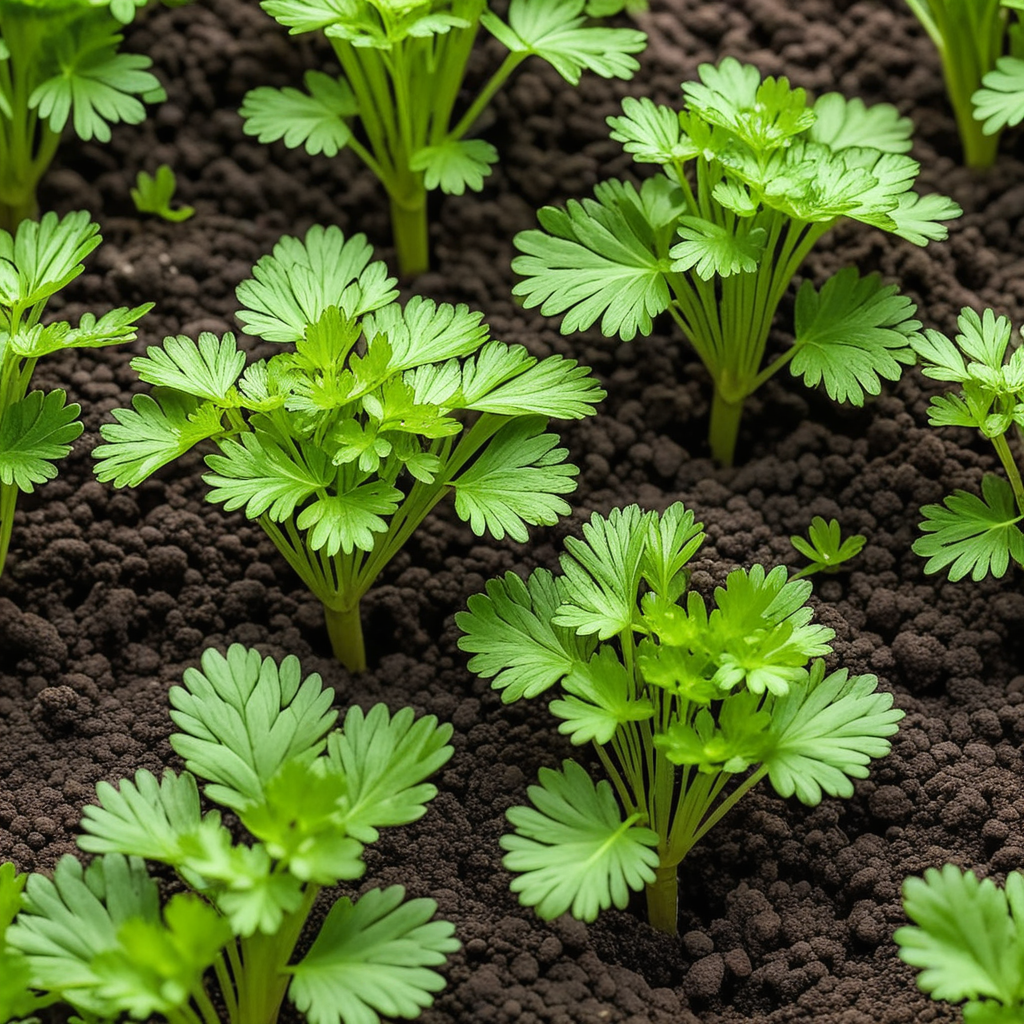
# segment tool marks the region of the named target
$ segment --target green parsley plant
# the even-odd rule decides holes
[[[711,452],[721,464],[732,464],[744,399],[786,365],[810,387],[822,382],[831,398],[859,405],[880,390],[880,379],[896,380],[913,357],[909,342],[919,327],[913,304],[873,274],[862,278],[853,267],[841,270],[819,289],[806,280],[796,295],[794,344],[765,366],[766,347],[777,307],[804,259],[819,238],[844,216],[886,230],[920,245],[947,236],[941,221],[960,215],[960,208],[948,198],[911,191],[920,165],[909,157],[911,123],[888,104],[868,107],[830,92],[810,104],[803,89],[793,89],[785,78],[762,80],[756,68],[726,57],[719,65],[700,65],[700,81],[683,84],[687,109],[680,113],[646,99],[626,98],[621,116],[609,118],[612,134],[638,162],[660,165],[660,171],[637,187],[615,179],[597,185],[593,198],[539,211],[540,229],[519,233],[513,269],[525,278],[514,289],[528,307],[539,306],[545,315],[563,314],[562,333],[588,328],[599,320],[602,333],[629,341],[637,334],[650,335],[654,316],[668,310],[706,367],[714,384],[709,433]]]
[[[153,177],[144,171],[138,173],[136,186],[131,189],[131,196],[137,210],[142,213],[150,213],[172,222],[180,222],[191,218],[195,212],[194,207],[187,205],[172,208],[170,204],[176,189],[176,176],[169,165],[161,164]]]
[[[788,579],[786,567],[735,569],[715,594],[715,608],[689,589],[687,564],[705,537],[693,514],[677,502],[660,515],[634,506],[591,517],[580,539],[568,538],[558,578],[545,569],[534,570],[526,582],[512,572],[487,584],[487,593],[469,598],[468,611],[457,615],[461,649],[471,652],[470,669],[491,680],[505,702],[535,697],[559,683],[563,692],[548,705],[573,745],[591,744],[608,778],[595,783],[580,764],[567,759],[560,770],[541,768],[538,785],[529,788],[531,807],[514,807],[507,813],[514,831],[502,838],[506,868],[518,874],[511,887],[546,920],[567,912],[587,921],[609,906],[625,907],[631,890],[646,889],[649,920],[656,929],[676,933],[679,865],[696,843],[765,775],[779,794],[815,806],[824,795],[851,796],[854,778],[867,777],[870,758],[885,756],[903,713],[892,708],[892,696],[878,691],[875,676],[849,676],[845,669],[826,674],[823,658],[831,652],[832,629],[811,623],[810,582]]]
[[[810,560],[810,564],[795,574],[792,579],[800,579],[820,572],[835,573],[844,563],[859,555],[866,542],[866,537],[858,534],[842,539],[840,523],[835,518],[827,522],[820,516],[815,516],[812,521],[806,538],[796,535],[790,537],[791,544],[799,553]]]
[[[922,878],[908,878],[903,885],[903,907],[913,925],[899,928],[894,935],[900,958],[913,967],[922,968],[917,980],[919,988],[937,1000],[963,1004],[963,1020],[969,1024],[1015,1024],[1024,1018],[1024,876],[1018,870],[1010,873],[1002,890],[990,879],[979,880],[973,873],[947,863],[939,870],[930,867]]]
[[[360,599],[438,501],[454,491],[456,511],[476,533],[527,541],[526,524],[552,524],[570,508],[559,495],[574,491],[577,468],[564,462],[567,452],[545,428],[549,418],[575,419],[590,415],[604,394],[585,368],[557,355],[539,361],[523,348],[491,340],[481,314],[415,296],[402,306],[383,262],[370,262],[373,251],[361,234],[346,240],[338,228],[313,227],[304,239],[283,238],[238,288],[239,320],[250,333],[289,349],[248,366],[232,335],[169,338],[131,363],[143,380],[158,387],[156,395],[136,395],[131,408],[113,412],[117,422],[100,428],[105,442],[95,450],[99,479],[133,487],[202,440],[214,439],[218,452],[207,456],[209,499],[258,520],[288,562],[324,604],[328,631],[337,657],[354,672],[366,668],[359,609]]]
[[[931,574],[947,568],[949,579],[956,581],[969,574],[977,581],[990,574],[998,578],[1006,574],[1011,561],[1024,566],[1024,533],[1019,525],[1024,519],[1024,485],[1018,463],[1024,423],[1024,348],[1010,346],[1011,321],[987,308],[982,316],[966,306],[958,319],[959,333],[953,342],[936,330],[928,330],[913,342],[926,377],[960,384],[960,393],[934,396],[929,405],[929,424],[936,426],[961,426],[975,429],[992,442],[1007,478],[988,473],[982,478],[981,497],[959,489],[944,499],[943,505],[923,505],[921,529],[927,535],[914,542],[913,551],[928,559],[924,571]]]
[[[647,36],[634,29],[595,25],[594,17],[617,13],[627,5],[619,0],[510,0],[504,21],[481,0],[262,0],[261,6],[294,35],[322,29],[332,45],[343,73],[339,78],[314,70],[305,75],[305,89],[259,87],[246,95],[241,109],[245,131],[265,142],[283,140],[286,146],[331,157],[347,146],[374,172],[388,193],[399,272],[405,278],[428,269],[427,192],[436,189],[456,195],[479,189],[499,155],[491,143],[469,136],[489,103],[517,67],[533,55],[547,61],[573,86],[587,70],[608,78],[630,78],[639,65],[632,55],[644,49]],[[479,28],[492,34],[509,52],[456,120],[455,113]]]
[[[83,261],[101,242],[98,227],[86,212],[71,213],[62,218],[51,212],[38,221],[23,221],[14,236],[0,229],[0,573],[4,566],[10,543],[18,492],[32,493],[34,487],[58,475],[54,463],[69,453],[72,441],[82,433],[78,404],[67,403],[65,391],[28,391],[38,358],[76,346],[90,348],[131,342],[136,336],[135,323],[153,304],[112,310],[98,319],[91,313],[84,314],[76,328],[65,322],[40,323],[47,299],[83,272]]]
[[[112,123],[140,123],[145,115],[144,102],[156,102],[167,98],[157,78],[148,70],[152,62],[144,55],[119,53],[123,28],[147,0],[0,0],[0,227],[13,232],[22,219],[37,217],[37,184],[53,160],[66,124],[84,141],[109,142]]]
[[[1024,36],[1018,14],[1011,19],[1011,14],[1022,9],[1022,0],[906,0],[909,6],[931,38],[939,53],[948,95],[954,112],[966,165],[980,170],[994,163],[1001,130],[1006,126],[1018,123],[1024,115],[1024,48]]]
[[[445,983],[435,969],[459,946],[449,922],[433,920],[437,903],[425,898],[407,900],[400,884],[334,900],[312,944],[300,959],[294,955],[317,896],[324,888],[362,877],[364,845],[376,841],[382,828],[420,819],[437,789],[425,780],[449,760],[451,727],[405,708],[393,715],[380,703],[366,713],[351,707],[337,729],[332,693],[315,673],[304,679],[293,655],[278,664],[236,644],[223,655],[209,648],[169,695],[178,731],[170,740],[188,770],[166,770],[160,779],[142,769],[131,779],[97,785],[98,806],[85,807],[79,846],[98,855],[86,868],[70,854],[59,861],[53,876],[14,876],[12,866],[0,867],[0,927],[21,909],[0,940],[0,966],[13,967],[15,973],[0,974],[0,1009],[32,1010],[33,993],[70,1004],[86,1021],[160,1017],[172,1024],[275,1024],[285,997],[313,1024],[378,1024],[381,1018],[415,1018]],[[185,888],[163,904],[145,860],[171,867]],[[218,810],[202,811],[198,779],[203,781],[205,797],[229,811],[254,838],[240,843]]]

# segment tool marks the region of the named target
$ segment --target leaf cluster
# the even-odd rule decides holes
[[[40,323],[48,299],[83,272],[83,260],[102,242],[96,225],[84,211],[60,217],[50,212],[39,221],[23,221],[14,236],[0,229],[0,571],[7,551],[16,491],[31,493],[35,487],[57,476],[56,462],[70,453],[71,443],[83,429],[78,417],[80,406],[67,402],[65,391],[28,391],[35,366],[40,357],[72,348],[92,348],[134,341],[136,322],[152,305],[115,309],[99,317],[85,313],[76,328],[64,321]]]
[[[748,787],[767,774],[777,792],[814,806],[824,795],[850,796],[853,778],[865,778],[870,758],[883,756],[902,713],[893,709],[890,695],[876,692],[876,678],[824,671],[833,631],[811,621],[810,582],[789,579],[785,567],[735,569],[715,592],[713,605],[688,587],[688,564],[705,537],[693,514],[677,502],[660,515],[633,506],[590,517],[581,539],[568,538],[559,577],[540,568],[525,582],[512,572],[490,582],[457,617],[472,670],[491,681],[506,702],[538,695],[557,685],[562,692],[548,705],[573,745],[594,744],[610,778],[595,785],[581,767],[568,760],[560,771],[544,770],[529,794],[533,806],[508,812],[515,831],[503,839],[506,867],[519,873],[512,887],[545,918],[569,910],[588,921],[608,905],[624,906],[629,892],[653,881],[655,867],[675,865]]]
[[[322,30],[332,44],[342,72],[338,77],[310,69],[304,80],[305,89],[259,87],[247,93],[241,108],[245,132],[264,142],[283,141],[286,146],[332,156],[347,146],[374,172],[390,195],[401,273],[414,274],[426,269],[425,192],[436,189],[455,195],[481,190],[499,154],[490,142],[468,136],[492,98],[521,63],[533,56],[549,62],[568,83],[576,85],[586,70],[608,78],[630,78],[639,65],[633,55],[643,49],[647,37],[636,29],[607,27],[595,21],[627,6],[618,0],[510,0],[503,20],[481,0],[356,0],[342,4],[324,0],[264,0],[260,6],[293,34]],[[460,118],[454,117],[474,45],[481,27],[508,50],[504,60],[474,96]]]
[[[939,504],[923,505],[922,537],[914,543],[914,552],[927,558],[925,572],[933,573],[946,569],[951,580],[958,580],[969,574],[975,580],[1006,574],[1011,561],[1024,565],[1024,535],[1019,525],[1024,518],[1024,486],[1010,443],[1019,448],[1024,417],[1024,349],[1011,343],[1011,322],[987,308],[982,315],[965,306],[958,319],[959,332],[953,340],[932,329],[915,339],[914,347],[926,376],[960,386],[958,391],[932,397],[929,407],[929,422],[935,426],[958,426],[976,430],[993,443],[1008,478],[986,473],[981,484],[981,497],[959,489]]]
[[[549,417],[576,419],[590,414],[603,393],[585,368],[557,355],[539,361],[523,348],[491,339],[479,313],[415,296],[402,307],[383,263],[371,261],[372,251],[361,234],[346,240],[339,229],[313,227],[303,241],[285,237],[237,289],[245,308],[237,315],[250,333],[288,349],[248,365],[233,336],[173,337],[131,362],[143,380],[157,387],[153,395],[136,395],[131,408],[114,411],[115,423],[100,428],[105,442],[95,450],[98,477],[132,487],[203,440],[213,439],[218,451],[207,456],[209,499],[258,520],[326,605],[352,607],[436,502],[454,490],[456,511],[476,533],[527,540],[526,524],[552,524],[570,509],[560,495],[574,490],[577,469],[565,463],[566,451],[545,427]]]
[[[0,173],[0,202],[22,207],[34,203],[36,184],[51,162],[62,132],[68,124],[82,141],[109,142],[113,123],[139,124],[145,116],[144,103],[161,101],[167,97],[158,79],[149,71],[152,61],[144,55],[119,52],[123,29],[146,0],[92,0],[88,3],[47,0],[26,3],[15,0],[0,0],[0,138],[5,156]]]
[[[963,1019],[970,1024],[1010,1024],[1024,1015],[1024,875],[1016,871],[1010,873],[1002,890],[990,879],[979,880],[973,873],[947,863],[939,870],[930,867],[922,878],[908,878],[903,885],[903,907],[912,925],[899,928],[894,935],[902,961],[921,969],[917,985],[936,999],[963,1004]]]
[[[863,549],[867,539],[862,535],[856,534],[843,539],[839,522],[835,518],[827,522],[820,516],[814,516],[806,538],[796,535],[790,537],[790,542],[796,550],[811,562],[808,566],[796,574],[793,578],[798,579],[820,572],[834,573],[846,562],[856,557]]]
[[[0,1005],[23,1009],[36,993],[71,1004],[81,1015],[114,1020],[122,1014],[215,1024],[218,1019],[203,980],[212,967],[231,1024],[275,1019],[285,993],[314,1024],[416,1016],[445,982],[435,970],[456,947],[451,924],[431,920],[437,908],[432,899],[405,900],[402,886],[370,890],[357,900],[343,897],[335,901],[307,953],[292,963],[293,951],[320,888],[362,877],[364,844],[377,840],[379,828],[417,821],[437,791],[426,779],[449,759],[451,728],[428,716],[415,721],[410,708],[391,715],[384,705],[348,711],[341,729],[331,708],[333,694],[314,673],[304,679],[294,656],[279,663],[235,644],[224,656],[210,648],[170,694],[175,732],[170,745],[186,760],[186,772],[165,771],[159,780],[144,769],[115,786],[98,783],[97,804],[85,807],[80,848],[99,855],[85,868],[70,854],[59,862],[53,876],[14,877],[11,865],[0,868],[1,956],[14,966],[0,984]],[[186,888],[162,904],[145,860],[172,867]],[[218,810],[203,811],[198,780],[204,781],[206,798],[233,812],[254,841],[238,842]],[[9,987],[16,999],[4,1004]]]

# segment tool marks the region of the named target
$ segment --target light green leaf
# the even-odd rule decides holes
[[[71,442],[82,433],[83,424],[77,419],[81,408],[77,403],[65,404],[67,394],[60,389],[47,393],[33,391],[7,408],[0,423],[0,483],[31,494],[36,486],[56,477],[57,470],[53,462],[68,455],[71,450]]]
[[[129,190],[137,211],[152,213],[170,222],[183,222],[195,214],[195,207],[184,205],[173,209],[170,204],[177,186],[176,176],[168,164],[160,164],[154,177],[142,170],[137,174],[136,186]]]
[[[877,679],[872,675],[850,676],[845,668],[825,676],[824,661],[816,660],[802,682],[791,684],[788,694],[776,698],[772,709],[767,750],[763,758],[773,787],[783,798],[795,795],[804,805],[815,806],[821,801],[823,792],[831,796],[850,797],[853,793],[852,778],[867,778],[869,760],[885,756],[890,750],[889,736],[895,734],[905,713],[893,707],[892,695],[877,691]]]
[[[42,301],[61,289],[83,271],[82,261],[100,244],[99,226],[91,220],[88,211],[79,211],[60,218],[53,211],[45,213],[40,221],[26,219],[21,222],[14,237],[0,230],[0,306],[11,307],[20,304],[27,307]]]
[[[580,765],[567,760],[559,771],[541,767],[538,785],[529,787],[528,794],[534,807],[512,807],[506,814],[515,831],[501,837],[501,847],[507,851],[502,863],[509,870],[520,874],[510,883],[523,905],[535,907],[539,916],[548,921],[569,910],[576,918],[590,922],[611,905],[625,909],[631,891],[638,891],[654,880],[660,857],[654,848],[659,840],[655,832],[635,824],[639,814],[623,820],[610,784],[605,779],[595,785]]]
[[[245,306],[236,316],[249,332],[268,341],[298,343],[308,326],[317,322],[328,306],[337,306],[347,317],[359,316],[393,301],[399,295],[383,261],[370,262],[373,252],[364,235],[358,234],[347,240],[338,227],[314,225],[302,240],[285,236],[275,245],[271,255],[263,256],[253,268],[253,276],[237,286],[236,297]]]
[[[857,147],[869,148],[889,153],[905,153],[911,149],[913,126],[911,119],[900,115],[896,107],[883,103],[867,107],[859,97],[847,98],[839,93],[827,93],[820,96],[812,106],[816,119],[809,132],[809,136],[813,141],[825,144],[835,151]]]
[[[632,55],[643,50],[647,41],[645,33],[632,29],[589,26],[584,12],[585,0],[565,0],[555,6],[545,0],[510,0],[507,25],[489,10],[483,10],[479,22],[514,53],[535,54],[550,63],[566,81],[576,86],[584,69],[606,78],[630,79],[640,65]]]
[[[28,104],[48,125],[51,131],[60,134],[70,117],[76,134],[84,141],[110,142],[111,137],[110,124],[121,122],[135,125],[144,119],[146,111],[140,98],[165,98],[159,80],[147,70],[153,64],[149,57],[139,54],[116,52],[122,37],[100,21],[86,31],[69,30],[62,37],[58,46],[60,72],[37,86],[29,97]]]
[[[671,269],[676,273],[693,269],[702,280],[709,280],[715,276],[726,277],[740,273],[751,273],[755,271],[763,254],[767,236],[765,229],[759,227],[746,230],[743,221],[736,222],[734,231],[698,217],[686,216],[679,219],[678,235],[685,240],[675,245],[669,253],[673,260]]]
[[[975,119],[983,122],[982,130],[985,135],[993,135],[1005,128],[1015,126],[1024,120],[1024,61],[1018,56],[1000,56],[996,62],[996,67],[982,77],[982,87],[971,96]]]
[[[956,581],[970,573],[972,580],[980,581],[990,574],[998,579],[1006,573],[1011,558],[1018,564],[1024,564],[1024,534],[1017,524],[1024,520],[1009,483],[1001,477],[989,474],[983,477],[981,498],[960,489],[944,499],[943,505],[929,504],[920,509],[925,518],[919,526],[926,535],[913,543],[913,552],[926,558],[925,572],[930,574],[948,568],[949,580]]]
[[[310,155],[322,154],[332,158],[351,140],[352,132],[346,120],[358,113],[357,103],[350,87],[345,79],[332,77],[311,69],[304,76],[307,93],[291,87],[281,88],[259,87],[246,93],[239,112],[243,120],[243,130],[247,135],[256,136],[260,142],[269,143],[281,139],[288,148],[294,149],[303,146]]]
[[[101,425],[100,432],[105,442],[92,452],[98,463],[94,471],[101,482],[113,481],[115,487],[136,486],[158,469],[183,454],[201,441],[222,433],[221,411],[209,404],[196,405],[194,399],[167,392],[158,400],[143,394],[133,396],[131,409],[115,409],[112,413],[117,423]]]
[[[433,1001],[432,993],[442,990],[446,980],[432,968],[445,963],[446,955],[460,948],[451,923],[431,920],[437,908],[432,899],[417,899],[404,902],[405,890],[400,886],[367,891],[354,905],[348,898],[340,898],[331,909],[311,949],[299,963],[285,969],[294,976],[288,990],[291,1000],[311,1024],[379,1024],[380,1017],[415,1017]]]
[[[187,772],[180,775],[167,769],[159,782],[149,771],[142,769],[135,773],[134,781],[122,779],[116,788],[103,780],[96,787],[99,805],[84,806],[81,825],[83,832],[78,841],[79,848],[94,853],[119,853],[177,865],[181,858],[181,839],[199,828],[201,819],[199,795],[194,777]]]
[[[365,338],[372,339],[380,335],[386,338],[391,348],[390,366],[392,370],[403,370],[472,354],[489,340],[489,328],[480,312],[472,311],[465,305],[438,304],[421,296],[413,296],[404,305],[392,303],[366,315],[361,323]]]
[[[1020,1012],[1024,980],[1021,963],[1022,930],[1024,923],[1019,917],[1022,884],[1019,871],[1007,876],[1007,892],[998,889],[990,878],[979,882],[975,875],[952,864],[945,864],[941,871],[929,867],[923,878],[908,878],[903,885],[904,908],[913,925],[900,928],[894,934],[901,960],[922,970],[917,979],[919,987],[937,1000],[958,1001],[988,996]],[[1007,896],[1013,890],[1016,897],[1012,918]]]
[[[298,442],[285,448],[266,431],[242,433],[239,442],[227,437],[220,442],[221,454],[209,454],[205,460],[211,471],[203,475],[203,479],[212,489],[207,497],[208,501],[223,504],[228,512],[244,507],[247,518],[254,519],[265,514],[275,522],[282,522],[292,517],[298,507],[313,495],[333,482],[336,472],[323,449],[311,443]]]
[[[649,98],[626,97],[622,104],[623,115],[606,118],[611,130],[611,138],[622,143],[625,151],[631,154],[636,162],[662,164],[683,163],[699,155],[700,150],[682,130],[678,113],[668,107],[654,104]]]
[[[636,504],[624,508],[613,508],[607,517],[594,512],[589,522],[583,525],[583,539],[568,537],[565,542],[566,552],[559,558],[564,575],[562,582],[563,603],[553,618],[555,625],[575,630],[578,635],[595,635],[604,641],[631,627],[636,616],[636,602],[647,538],[647,525],[655,514],[642,512]]]
[[[499,540],[507,534],[513,539],[524,543],[529,539],[526,525],[552,525],[571,509],[558,495],[575,491],[577,467],[565,463],[566,449],[554,447],[558,444],[558,435],[543,433],[545,421],[542,417],[524,416],[505,423],[477,459],[453,481],[457,514],[469,523],[473,532],[479,536],[486,531]]]
[[[930,241],[941,241],[947,238],[948,232],[946,225],[939,222],[955,219],[961,216],[963,212],[960,206],[950,198],[939,194],[920,195],[914,192],[907,192],[900,196],[897,208],[889,212],[889,216],[896,225],[894,233],[916,245],[925,246]]]
[[[313,551],[322,551],[325,557],[334,557],[340,550],[349,555],[354,549],[372,552],[375,542],[373,534],[386,533],[388,526],[383,517],[393,515],[397,510],[404,494],[384,480],[375,480],[351,487],[339,493],[319,496],[299,514],[295,524],[301,530],[310,530],[308,542]]]
[[[442,143],[417,150],[409,160],[409,170],[424,172],[424,186],[429,190],[440,188],[445,194],[462,195],[467,187],[472,191],[482,191],[485,178],[498,159],[498,152],[492,144],[480,139],[448,139]]]
[[[603,745],[610,742],[621,723],[648,720],[654,716],[654,709],[650,699],[636,696],[632,673],[626,670],[611,647],[603,644],[587,663],[576,663],[562,683],[568,694],[567,698],[552,701],[549,706],[550,713],[563,720],[559,727],[559,732],[569,736],[574,746],[592,742]]]
[[[823,381],[828,394],[834,400],[862,406],[866,395],[878,395],[881,389],[881,379],[899,380],[903,365],[914,363],[915,357],[911,345],[921,324],[913,318],[917,308],[911,300],[899,294],[895,285],[883,285],[877,273],[861,278],[856,268],[846,267],[830,278],[819,292],[808,280],[798,290],[795,313],[795,354],[790,365],[792,375],[802,377],[809,388]]]
[[[136,321],[153,308],[152,302],[133,308],[119,308],[108,312],[97,319],[94,314],[84,312],[77,328],[60,321],[45,326],[37,324],[10,337],[9,342],[12,351],[29,358],[38,358],[53,352],[74,348],[94,348],[131,342],[136,338]]]
[[[333,691],[324,687],[319,675],[312,673],[303,680],[298,659],[289,655],[279,665],[271,658],[261,658],[258,652],[234,643],[224,656],[211,647],[203,652],[200,669],[186,668],[182,685],[170,689],[171,717],[180,731],[172,735],[170,742],[190,772],[210,782],[205,791],[210,798],[236,810],[262,801],[265,787],[285,762],[298,758],[307,764],[324,749],[326,735],[338,716],[332,709]]]
[[[233,938],[231,927],[214,909],[195,895],[179,893],[171,897],[164,910],[163,921],[128,919],[119,928],[117,948],[98,952],[92,964],[103,997],[138,1020],[147,1019],[155,1014],[170,1015],[188,1003],[193,993],[202,983],[203,975],[219,957],[222,947]]]
[[[525,308],[540,306],[542,314],[549,316],[565,313],[561,327],[563,335],[588,328],[600,318],[602,333],[629,341],[638,333],[650,335],[653,317],[669,308],[670,296],[665,276],[671,263],[654,251],[655,230],[644,220],[636,204],[626,205],[605,189],[597,200],[569,201],[566,210],[545,206],[537,215],[543,229],[520,232],[514,242],[522,254],[513,260],[512,269],[526,279],[515,285],[512,293],[523,297]],[[634,191],[631,186],[622,186],[622,192]]]
[[[827,522],[820,516],[814,516],[809,527],[807,540],[797,534],[790,537],[791,543],[796,550],[810,560],[811,564],[798,575],[808,575],[818,572],[835,572],[840,566],[860,553],[866,542],[864,535],[854,534],[842,540],[840,523],[834,518]]]
[[[233,334],[227,333],[220,340],[212,333],[202,332],[197,343],[186,336],[168,337],[164,339],[163,347],[149,346],[145,356],[132,358],[131,366],[144,382],[173,389],[219,404],[225,404],[245,365],[245,353],[237,349]]]
[[[436,796],[436,786],[424,781],[440,769],[452,755],[453,749],[448,743],[453,731],[451,724],[439,725],[435,715],[415,719],[412,708],[402,708],[392,716],[384,704],[376,704],[365,716],[357,705],[348,709],[341,729],[331,734],[328,741],[328,756],[347,781],[344,822],[348,833],[363,843],[377,841],[379,828],[407,824],[417,820],[426,812],[426,804]]]
[[[119,931],[127,920],[159,921],[159,894],[141,859],[112,854],[94,859],[87,869],[70,853],[59,860],[51,879],[41,874],[31,874],[25,889],[23,910],[5,934],[8,944],[28,957],[34,987],[63,995],[78,1009],[106,1019],[119,1017],[124,1008],[107,998],[101,988],[103,979],[93,966],[96,956],[120,948]]]
[[[456,613],[456,623],[464,634],[458,641],[459,649],[473,653],[467,668],[483,678],[492,678],[492,688],[500,691],[504,703],[537,696],[562,679],[576,665],[585,664],[594,643],[577,637],[574,631],[555,625],[553,618],[563,599],[559,587],[549,570],[539,569],[533,572],[525,583],[513,571],[486,583],[486,594],[471,595],[467,603],[469,611]]]

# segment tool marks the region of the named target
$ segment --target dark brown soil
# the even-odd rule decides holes
[[[993,458],[966,433],[926,427],[927,386],[915,371],[863,410],[843,410],[785,378],[750,403],[735,470],[714,469],[705,450],[708,380],[666,322],[654,337],[625,346],[594,333],[563,339],[553,323],[512,303],[511,240],[542,204],[579,195],[630,165],[603,125],[626,90],[673,102],[699,62],[733,53],[811,89],[892,101],[915,119],[924,188],[950,192],[968,211],[945,242],[923,250],[858,225],[829,236],[804,269],[815,280],[850,262],[901,281],[929,324],[949,331],[961,304],[992,305],[1018,322],[1024,317],[1024,169],[1011,134],[995,171],[975,177],[957,167],[958,149],[934,51],[900,0],[653,0],[643,73],[631,86],[587,77],[576,92],[543,68],[529,67],[497,102],[486,132],[503,157],[484,194],[437,201],[432,239],[437,267],[415,289],[483,310],[500,339],[573,355],[596,368],[610,394],[598,417],[563,431],[581,473],[574,518],[522,545],[479,540],[443,505],[364,602],[372,670],[355,680],[331,660],[318,606],[253,524],[205,503],[199,456],[185,459],[136,491],[115,492],[93,480],[90,455],[100,423],[138,388],[126,351],[72,353],[39,366],[38,386],[65,386],[83,406],[87,429],[57,480],[21,502],[8,569],[0,583],[0,858],[43,871],[74,846],[75,824],[97,781],[177,763],[168,746],[167,689],[207,646],[243,642],[277,658],[292,652],[336,689],[339,703],[410,705],[454,723],[456,755],[439,780],[440,794],[422,823],[388,834],[370,854],[366,887],[400,881],[417,895],[433,894],[465,943],[425,1024],[661,1024],[814,1021],[820,1024],[902,1024],[960,1019],[958,1011],[928,1003],[896,957],[890,934],[902,920],[898,889],[904,876],[950,860],[998,876],[1024,863],[1024,599],[1019,572],[982,584],[927,578],[911,548],[921,505],[963,485],[974,490]],[[538,768],[570,753],[540,701],[508,707],[468,673],[452,616],[495,573],[554,564],[563,539],[592,511],[636,501],[657,508],[682,498],[709,530],[695,582],[704,587],[738,564],[796,562],[786,538],[819,513],[869,537],[853,571],[815,584],[818,616],[838,631],[836,663],[878,674],[907,714],[892,753],[848,801],[827,800],[814,811],[756,791],[691,855],[682,874],[681,940],[657,935],[633,913],[609,912],[591,927],[566,919],[545,925],[510,895],[497,844],[507,807],[521,801]],[[68,315],[153,299],[135,354],[169,334],[235,329],[233,288],[278,237],[323,221],[366,232],[387,258],[385,207],[375,181],[347,154],[330,161],[259,144],[243,136],[236,110],[248,87],[298,82],[305,67],[330,63],[326,45],[287,37],[249,0],[216,0],[208,6],[155,11],[129,34],[130,48],[151,53],[171,97],[145,125],[118,130],[111,146],[67,144],[45,187],[44,204],[62,211],[86,206],[98,215],[107,241],[66,296]],[[180,226],[136,218],[127,191],[138,170],[169,162],[197,216]]]

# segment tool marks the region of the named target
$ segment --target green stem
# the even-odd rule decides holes
[[[399,273],[402,278],[411,278],[426,272],[429,268],[429,242],[427,212],[427,191],[421,185],[412,196],[400,200],[392,196],[390,202],[391,222]]]
[[[731,401],[723,397],[719,384],[716,383],[713,394],[709,430],[709,442],[713,458],[721,465],[732,467],[742,414],[744,401],[742,397],[737,401]]]
[[[1009,447],[1005,435],[1000,435],[992,439],[997,453],[1008,477],[1020,512],[1024,515],[1024,483]],[[0,570],[2,570],[2,560],[0,560]]]
[[[655,871],[655,880],[647,885],[645,890],[649,923],[658,931],[673,936],[678,935],[678,863],[672,863],[671,865],[659,864]]]
[[[21,193],[0,189],[4,199],[0,199],[0,229],[7,231],[13,235],[22,221],[29,219],[38,219],[39,213],[39,206],[34,187]]]
[[[365,672],[367,665],[359,602],[354,607],[337,609],[324,606],[325,621],[335,657],[352,673]]]
[[[13,521],[18,492],[18,488],[12,484],[6,485],[0,483],[0,575],[2,575],[8,553],[13,527]]]

